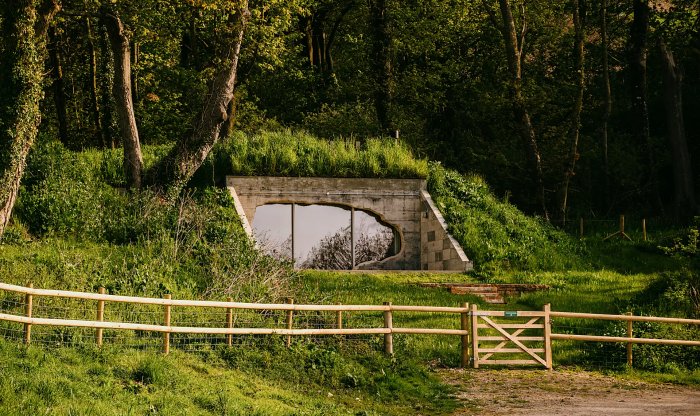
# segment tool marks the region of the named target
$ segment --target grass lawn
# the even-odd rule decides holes
[[[459,366],[460,337],[456,336],[395,335],[395,357],[384,356],[381,336],[308,339],[295,338],[290,349],[284,347],[283,338],[259,339],[230,348],[212,348],[191,353],[175,350],[166,358],[153,351],[96,349],[91,345],[69,347],[33,346],[26,348],[11,340],[0,340],[0,414],[260,414],[271,415],[304,414],[448,414],[460,404],[452,397],[453,388],[444,384],[432,369]],[[380,304],[389,301],[396,305],[458,306],[466,302],[479,304],[479,308],[516,310],[540,308],[550,302],[554,310],[608,313],[619,313],[639,307],[640,296],[662,273],[680,270],[687,265],[634,244],[619,242],[589,247],[591,266],[585,269],[554,272],[501,272],[485,276],[414,273],[374,273],[311,271],[298,272],[292,284],[296,303]],[[605,356],[613,359],[597,361],[597,369],[610,370],[622,377],[700,385],[700,372],[687,370],[675,364],[650,372],[623,369],[624,345],[615,344],[612,350],[593,344],[557,343],[554,349],[554,365],[590,367],[581,360]],[[545,283],[552,289],[511,298],[506,305],[486,305],[477,297],[451,294],[445,289],[420,287],[421,282]],[[460,328],[458,315],[395,312],[394,326]],[[344,327],[381,327],[382,313],[344,313]],[[36,257],[40,258],[47,247],[30,245],[23,248],[22,277],[29,276]],[[313,316],[300,314],[295,319],[314,319],[318,325],[333,325],[335,314]],[[73,281],[72,289],[92,290],[93,280]],[[51,287],[51,273],[41,273],[41,287]],[[20,255],[13,250],[3,250],[9,261]],[[590,325],[593,330],[611,330],[602,324]],[[9,272],[14,261],[0,262]],[[649,350],[635,350],[640,356]],[[66,275],[76,274],[66,268]],[[81,272],[76,277],[89,275]]]

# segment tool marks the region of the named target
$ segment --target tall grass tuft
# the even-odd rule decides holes
[[[211,183],[212,171],[215,183],[223,183],[223,179],[226,175],[257,176],[357,177],[398,178],[425,178],[428,174],[427,160],[417,159],[403,143],[385,139],[371,139],[360,141],[349,139],[326,140],[302,132],[280,131],[249,134],[238,132],[217,146],[197,176],[196,183]]]

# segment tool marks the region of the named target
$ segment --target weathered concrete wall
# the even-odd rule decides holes
[[[247,231],[251,234],[251,226],[258,206],[275,203],[319,204],[340,205],[370,211],[375,214],[384,222],[396,228],[401,239],[399,253],[380,262],[361,265],[358,268],[417,270],[421,269],[466,271],[472,266],[457,243],[447,235],[444,222],[429,220],[431,213],[435,208],[434,204],[425,200],[427,194],[425,181],[419,179],[320,178],[260,177],[227,177],[227,186],[236,201],[236,207]],[[430,231],[440,240],[440,253],[448,251],[446,260],[436,261],[434,256],[424,250],[437,250],[437,244],[426,240]],[[459,249],[454,249],[455,254],[446,249],[444,241],[446,238]],[[429,231],[424,232],[423,227],[430,227]],[[421,261],[427,253],[426,261]]]

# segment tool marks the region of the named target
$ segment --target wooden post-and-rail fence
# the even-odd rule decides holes
[[[606,241],[615,237],[628,240],[632,240],[630,236],[626,233],[625,228],[625,216],[620,214],[619,219],[619,227],[617,231],[604,237],[602,241]],[[647,223],[646,218],[641,219],[642,241],[648,241],[647,230]],[[579,238],[584,239],[584,217],[580,215],[579,220],[579,227],[578,234]]]
[[[394,354],[393,334],[455,335],[460,337],[460,362],[463,367],[471,366],[477,368],[483,365],[534,365],[552,369],[552,341],[618,342],[627,344],[627,363],[632,366],[632,344],[647,344],[700,346],[700,340],[682,340],[634,338],[632,326],[634,322],[654,322],[670,324],[700,325],[700,320],[642,316],[597,314],[551,311],[549,303],[540,311],[501,311],[479,310],[477,305],[464,303],[459,307],[425,306],[401,306],[386,302],[382,305],[314,305],[294,304],[290,297],[285,304],[246,303],[227,301],[201,301],[172,299],[170,295],[159,298],[147,298],[106,294],[103,287],[96,293],[38,289],[31,284],[26,287],[0,283],[0,291],[23,294],[25,298],[25,315],[0,313],[0,321],[12,322],[24,325],[24,343],[30,344],[32,325],[83,328],[94,328],[96,345],[103,345],[103,329],[159,332],[163,334],[163,353],[169,354],[171,334],[215,334],[226,335],[226,344],[230,346],[234,335],[284,335],[289,348],[292,336],[331,335],[384,335],[384,352]],[[95,321],[36,317],[33,311],[34,297],[41,297],[97,301]],[[627,323],[627,337],[552,333],[551,318],[622,321]],[[163,307],[163,325],[105,321],[104,316],[109,303],[124,303],[136,305],[158,305]],[[216,308],[225,310],[225,321],[222,327],[174,326],[171,321],[172,309],[177,307]],[[394,312],[457,314],[460,329],[400,327],[394,325]],[[234,327],[233,314],[236,309],[266,311],[278,310],[286,312],[283,328],[258,327],[254,328]],[[335,312],[334,328],[294,328],[294,311]],[[383,326],[368,328],[349,328],[343,321],[343,312],[382,312]]]

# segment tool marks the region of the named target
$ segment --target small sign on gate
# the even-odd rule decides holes
[[[504,317],[509,318],[513,318],[518,316],[518,312],[516,311],[504,311]]]

